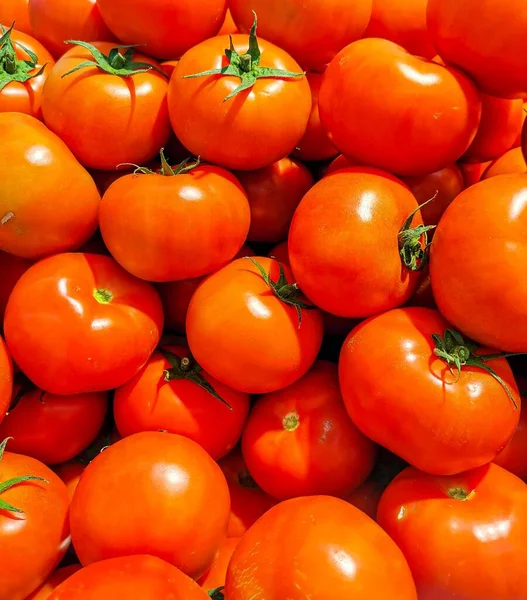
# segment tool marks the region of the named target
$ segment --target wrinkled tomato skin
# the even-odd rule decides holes
[[[520,147],[516,147],[503,154],[503,155],[488,165],[483,175],[482,180],[488,179],[497,175],[514,174],[524,173],[527,172],[527,164]]]
[[[464,600],[508,600],[527,597],[527,583],[525,579],[525,557],[517,550],[522,547],[527,533],[527,486],[519,479],[497,465],[490,464],[453,477],[440,477],[429,475],[412,468],[407,468],[388,486],[381,499],[378,511],[378,522],[396,542],[406,556],[415,580],[420,600],[442,600],[449,597]]]
[[[0,271],[2,275],[0,283],[0,326],[3,322],[5,311],[9,297],[16,283],[23,274],[33,263],[30,261],[5,252],[0,251]]]
[[[9,27],[14,21],[17,30],[32,36],[31,26],[29,20],[29,0],[3,0],[0,6],[0,23],[7,27]]]
[[[53,572],[43,585],[38,588],[34,593],[29,595],[25,600],[49,600],[50,597],[55,588],[72,575],[78,571],[82,566],[75,564],[60,568]]]
[[[0,335],[0,423],[3,420],[8,410],[11,403],[13,386],[13,367],[10,355],[4,341]]]
[[[231,537],[224,540],[218,551],[211,567],[197,582],[205,591],[216,589],[225,585],[226,575],[229,563],[233,553],[241,538],[233,538]]]
[[[510,441],[501,453],[492,461],[523,480],[527,480],[527,410],[522,410],[520,416],[520,420],[517,428],[513,436]],[[526,397],[522,395],[522,403],[527,401]]]
[[[456,373],[451,373],[445,361],[435,355],[432,334],[443,335],[449,324],[433,309],[410,307],[387,312],[363,322],[350,333],[342,348],[339,364],[340,385],[348,412],[354,422],[364,434],[416,467],[433,474],[450,475],[483,465],[494,459],[510,440],[518,424],[520,401],[517,386],[507,361],[501,358],[491,362],[492,367],[503,380],[511,395],[512,401],[503,386],[484,370],[476,367],[463,366],[458,379]],[[490,353],[484,347],[481,354]]]

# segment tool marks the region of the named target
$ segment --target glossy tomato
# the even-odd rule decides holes
[[[527,281],[524,276],[527,257],[527,174],[493,176],[462,192],[445,213],[436,231],[431,251],[430,271],[434,294],[438,307],[448,321],[469,337],[482,344],[511,352],[527,352],[527,307],[523,301],[524,295],[527,291]]]
[[[82,564],[86,565],[109,558],[134,554],[149,554],[166,560],[194,578],[201,576],[211,565],[218,549],[226,534],[229,515],[229,491],[224,477],[219,467],[199,445],[183,436],[158,432],[146,432],[127,437],[110,446],[90,463],[83,474],[74,495],[70,511],[70,520],[73,544]]]
[[[2,182],[0,193],[0,249],[28,259],[36,259],[55,253],[78,248],[93,234],[97,226],[97,219],[100,197],[92,178],[78,162],[64,143],[35,118],[19,113],[0,113],[0,134],[2,141],[0,148],[0,178]]]
[[[527,485],[497,465],[491,464],[453,477],[439,477],[423,473],[413,468],[406,469],[388,487],[381,499],[378,511],[378,521],[405,554],[415,580],[420,600],[437,600],[448,598],[459,600],[508,600],[527,597],[527,582],[525,578],[525,559],[521,551],[527,531]]]
[[[273,497],[282,500],[294,497],[322,494],[343,497],[362,484],[373,468],[375,462],[376,446],[358,430],[347,415],[340,391],[336,364],[319,360],[305,376],[287,388],[260,397],[254,406],[244,431],[242,441],[243,455],[249,471],[259,486]]]
[[[518,423],[520,400],[517,387],[507,361],[501,358],[484,363],[502,379],[501,383],[483,368],[476,366],[478,356],[490,353],[487,349],[470,352],[468,347],[445,332],[450,325],[433,309],[412,307],[390,311],[363,322],[350,333],[342,348],[339,365],[340,385],[348,412],[357,426],[369,437],[413,465],[427,472],[444,475],[458,473],[487,463],[494,459],[509,441]],[[445,337],[445,344],[434,343],[433,334]],[[450,362],[435,353],[436,347],[450,357]],[[456,356],[462,364],[457,373],[455,366]]]
[[[9,297],[16,283],[25,271],[32,265],[31,261],[21,258],[9,253],[0,251],[0,271],[2,275],[0,282],[0,324],[4,323],[3,322],[5,311]]]
[[[487,179],[497,175],[527,173],[527,164],[520,147],[516,147],[505,153],[489,165],[484,172],[482,179]]]
[[[422,175],[437,171],[457,160],[466,151],[476,134],[480,119],[481,103],[478,92],[468,77],[456,70],[409,54],[406,50],[390,41],[373,38],[351,43],[335,57],[326,70],[319,96],[319,106],[322,123],[335,146],[343,153],[361,162],[403,175]],[[356,85],[358,72],[362,84]]]
[[[43,585],[39,587],[36,591],[29,595],[25,600],[49,600],[51,594],[55,589],[59,585],[79,570],[80,570],[81,566],[76,564],[60,568],[53,572]]]
[[[340,499],[324,496],[290,499],[271,509],[244,535],[234,552],[227,572],[226,597],[230,600],[290,600],[350,598],[361,600],[388,598],[392,600],[417,600],[414,582],[402,552],[382,529],[358,509]]]
[[[311,306],[307,306],[294,283],[289,268],[283,267],[283,277],[279,276],[281,265],[273,259],[258,257],[254,259],[245,258],[234,261],[205,280],[192,297],[187,316],[187,334],[190,350],[199,364],[215,378],[233,388],[250,393],[265,393],[279,389],[291,384],[305,374],[315,360],[322,341],[322,318],[319,312]]]
[[[10,356],[6,346],[1,336],[0,337],[0,422],[3,420],[8,410],[12,400],[13,380],[13,368]]]
[[[65,484],[67,489],[69,500],[71,502],[74,493],[78,485],[80,478],[86,467],[87,466],[75,460],[72,460],[54,467],[54,471]]]
[[[121,163],[132,163],[140,165],[152,159],[167,142],[170,132],[166,95],[167,81],[158,63],[130,49],[110,55],[115,45],[107,42],[96,42],[93,49],[77,46],[70,49],[58,61],[48,77],[42,100],[42,110],[46,125],[64,141],[82,164],[93,169],[111,170]],[[71,71],[81,66],[80,70]]]
[[[225,586],[226,575],[229,563],[232,557],[234,551],[240,540],[240,538],[233,538],[231,537],[224,540],[218,551],[211,567],[198,581],[198,582],[205,591],[213,590]]]
[[[500,454],[495,458],[494,462],[523,480],[527,480],[527,410],[522,410],[518,426],[511,440]],[[523,395],[522,402],[527,402],[527,398]]]
[[[28,6],[29,0],[3,0],[0,4],[0,23],[9,26],[14,22],[18,31],[21,31],[27,34],[32,35],[29,19],[29,8]]]
[[[129,380],[144,366],[159,341],[163,324],[162,305],[153,287],[131,276],[109,257],[93,254],[60,254],[44,260],[31,267],[17,283],[9,299],[4,324],[6,340],[14,359],[27,376],[39,387],[54,394],[72,394],[108,390],[122,385]]]

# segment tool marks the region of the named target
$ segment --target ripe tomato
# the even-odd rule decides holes
[[[466,0],[461,4],[456,0],[428,0],[428,27],[433,42],[439,54],[445,61],[461,68],[470,75],[484,92],[503,98],[523,98],[527,97],[527,13],[522,10],[522,2],[503,2],[499,0]]]
[[[38,389],[27,389],[15,385],[14,396],[18,400],[15,407],[11,409],[0,426],[0,439],[12,438],[9,445],[10,451],[32,457],[48,465],[58,464],[70,460],[84,450],[96,437],[103,424],[108,404],[107,394],[103,392],[60,396],[49,394]]]
[[[406,305],[413,306],[418,306],[432,308],[437,308],[433,294],[428,265],[421,273],[421,278],[417,287],[414,293]]]
[[[5,26],[9,26],[14,22],[18,31],[23,32],[31,36],[32,34],[29,18],[29,10],[28,6],[29,0],[3,0],[0,4],[0,24],[4,24]]]
[[[234,551],[240,540],[240,538],[234,538],[226,538],[222,543],[217,553],[211,568],[198,580],[198,584],[206,591],[212,590],[225,586],[226,575],[229,563]]]
[[[69,545],[68,508],[68,498],[65,486],[61,481],[50,469],[40,462],[32,458],[4,451],[7,439],[0,446],[0,461],[1,477],[0,490],[0,579],[2,583],[0,594],[1,600],[23,600],[45,581],[61,560]]]
[[[224,21],[222,26],[217,35],[225,35],[237,33],[237,27],[233,20],[232,15],[229,9],[227,9]]]
[[[264,168],[254,171],[235,173],[246,192],[249,200],[251,215],[251,221],[248,237],[249,241],[274,243],[286,239],[294,212],[302,198],[314,183],[313,177],[308,169],[301,163],[290,158],[285,158]]]
[[[0,113],[0,134],[2,141],[0,148],[0,177],[2,184],[0,195],[0,249],[24,258],[34,259],[80,247],[94,232],[97,226],[97,219],[100,197],[92,178],[76,160],[65,144],[38,120],[22,113]]]
[[[51,594],[55,589],[59,585],[79,570],[82,566],[76,564],[58,569],[52,573],[45,583],[26,598],[26,600],[49,600]]]
[[[342,48],[353,41],[361,38],[368,24],[372,9],[372,0],[360,0],[356,3],[343,0],[266,0],[229,0],[229,6],[236,24],[241,31],[248,32],[253,22],[253,10],[258,16],[262,37],[287,51],[307,70],[323,69]]]
[[[109,558],[134,554],[149,554],[166,560],[193,578],[201,576],[211,565],[218,549],[226,534],[229,515],[229,493],[225,479],[219,467],[199,445],[183,436],[158,432],[146,432],[133,435],[113,444],[96,457],[84,471],[71,503],[70,520],[73,544],[82,564],[86,565]]]
[[[460,71],[411,55],[400,46],[386,40],[364,39],[349,45],[336,56],[325,72],[319,98],[321,120],[333,144],[343,153],[361,162],[403,175],[424,175],[438,170],[457,160],[467,149],[476,134],[480,119],[481,105],[479,94],[472,82]],[[360,73],[361,84],[357,86],[357,73]]]
[[[0,251],[0,271],[2,275],[0,282],[0,327],[3,322],[5,311],[9,297],[16,283],[25,271],[32,265],[31,261],[21,258],[9,253]]]
[[[510,441],[501,453],[495,458],[493,462],[522,479],[527,481],[527,410],[521,410],[519,425]],[[522,395],[522,403],[527,401],[526,397]]]
[[[249,471],[259,486],[273,497],[282,500],[294,497],[322,494],[343,497],[363,483],[373,468],[375,462],[376,446],[358,430],[348,417],[339,388],[337,365],[319,360],[305,376],[287,388],[260,397],[254,406],[243,433],[242,444],[243,455]]]
[[[520,552],[527,534],[527,486],[520,480],[497,465],[491,464],[453,477],[439,477],[423,473],[413,468],[406,469],[388,487],[381,499],[378,511],[378,521],[399,546],[405,555],[415,580],[420,600],[437,600],[445,598],[455,598],[459,600],[509,600],[527,597],[527,582],[525,576],[525,556]]]
[[[275,246],[269,251],[268,256],[289,267],[290,267],[289,255],[288,248],[288,240],[280,243]]]
[[[106,245],[116,260],[133,275],[151,281],[170,281],[190,279],[204,275],[216,270],[232,259],[242,246],[247,236],[251,216],[247,197],[236,178],[226,170],[215,166],[197,166],[186,173],[183,165],[173,170],[165,161],[162,173],[132,174],[120,178],[112,184],[103,197],[100,209],[100,229]]]
[[[239,538],[266,512],[278,502],[260,489],[250,474],[239,449],[235,449],[218,463],[224,473],[229,489],[231,501],[231,508],[227,534],[228,538]]]
[[[329,164],[325,171],[324,176],[329,175],[339,170],[347,168],[356,166],[360,166],[360,163],[354,159],[351,159],[341,154]]]
[[[434,294],[439,309],[448,321],[470,338],[482,344],[510,352],[527,352],[527,308],[523,300],[527,291],[527,282],[524,276],[525,264],[527,257],[527,173],[492,177],[464,191],[445,213],[436,231],[431,251],[430,271]]]
[[[357,600],[388,598],[392,600],[417,600],[414,582],[402,552],[381,528],[359,510],[342,500],[325,496],[294,498],[281,503],[265,514],[243,537],[235,550],[227,571],[226,596],[229,600],[290,600],[350,598]]]
[[[446,332],[449,325],[436,310],[424,308],[410,307],[390,311],[361,323],[348,336],[341,351],[339,370],[341,389],[348,413],[364,434],[423,471],[443,475],[458,473],[487,463],[494,459],[511,438],[519,420],[520,396],[509,365],[502,357],[487,363],[504,382],[499,382],[481,367],[475,366],[478,357],[489,353],[488,348],[468,353],[469,348]],[[444,353],[452,356],[450,370],[446,360],[433,351],[441,346],[432,339],[433,333],[445,338]],[[453,361],[457,355],[462,365],[457,373]]]
[[[139,598],[143,600],[208,600],[208,595],[193,581],[179,570],[165,561],[153,556],[143,555],[136,555],[109,559],[87,566],[70,577],[63,583],[49,596],[49,600],[115,600],[119,598]]]
[[[358,508],[372,519],[376,521],[377,510],[380,499],[384,490],[383,489],[379,482],[372,478],[370,478],[350,494],[343,498],[349,503]]]
[[[65,484],[66,486],[70,503],[80,480],[80,478],[85,469],[86,465],[83,464],[75,460],[55,466],[54,471]]]
[[[309,299],[322,309],[338,316],[355,318],[368,316],[400,305],[408,300],[417,285],[419,274],[405,265],[400,252],[405,242],[400,233],[407,219],[418,207],[416,199],[402,182],[385,172],[364,167],[351,167],[323,178],[305,195],[293,218],[289,236],[289,254],[294,275],[300,287]],[[421,236],[417,235],[413,252],[423,255]],[[413,220],[415,226],[423,225],[418,211]]]
[[[464,181],[465,189],[469,187],[480,181],[484,173],[491,163],[491,161],[486,161],[482,163],[469,163],[459,162],[458,165],[462,173]]]
[[[187,334],[190,350],[199,364],[215,378],[235,389],[253,394],[267,393],[286,387],[306,373],[315,360],[322,341],[322,318],[318,310],[307,308],[297,287],[293,284],[290,270],[271,258],[257,257],[236,260],[207,278],[197,290],[192,298],[187,315]],[[283,276],[279,273],[283,267]]]
[[[44,260],[31,267],[17,283],[9,299],[4,324],[6,339],[13,358],[28,377],[39,387],[51,393],[64,395],[107,390],[120,386],[133,377],[146,363],[159,341],[163,323],[161,302],[153,287],[131,276],[109,257],[93,254],[60,254]]]
[[[498,175],[523,173],[527,172],[527,164],[520,147],[517,147],[510,150],[497,159],[488,166],[485,171],[482,178],[484,180]]]
[[[13,380],[13,368],[10,356],[6,346],[1,336],[0,337],[0,423],[3,420],[8,410],[12,400]]]
[[[46,125],[64,141],[82,164],[93,169],[111,170],[121,163],[143,164],[152,159],[169,138],[170,130],[166,97],[167,87],[166,77],[158,71],[162,68],[155,61],[140,54],[135,54],[133,49],[110,55],[115,45],[107,42],[98,42],[92,47],[74,46],[59,59],[48,77],[42,99],[42,110]]]

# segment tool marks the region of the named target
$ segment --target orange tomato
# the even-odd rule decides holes
[[[17,30],[32,36],[31,26],[29,20],[29,0],[3,0],[0,4],[0,23],[8,27],[14,22]]]
[[[499,175],[510,174],[518,174],[527,172],[527,164],[520,147],[516,147],[508,151],[488,165],[482,176],[483,180]]]
[[[233,20],[232,15],[229,9],[227,10],[223,24],[217,35],[227,35],[237,33],[237,27]]]
[[[55,588],[72,575],[81,569],[81,565],[75,564],[60,568],[53,572],[43,585],[41,586],[26,598],[26,600],[49,600],[50,597]]]
[[[527,410],[522,410],[520,416],[520,420],[517,428],[513,436],[510,441],[500,454],[495,458],[493,462],[522,479],[527,481]],[[526,402],[525,406],[527,406],[527,398],[522,395],[522,403]]]
[[[202,577],[198,579],[197,583],[206,591],[212,590],[221,587],[225,585],[227,569],[233,553],[241,538],[237,538],[229,537],[224,540],[218,551],[211,567]]]

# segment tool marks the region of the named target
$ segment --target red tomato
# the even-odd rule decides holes
[[[139,598],[143,600],[208,600],[208,596],[197,584],[175,567],[160,559],[153,556],[143,555],[136,555],[105,560],[86,567],[74,574],[63,583],[49,596],[49,600],[114,600],[128,598]]]
[[[501,453],[497,456],[493,462],[499,465],[523,480],[527,480],[527,410],[522,410],[520,416],[519,424],[511,440]],[[522,395],[522,403],[525,402],[527,407],[527,398]]]
[[[522,126],[518,135],[513,145],[513,149],[515,147],[521,146],[523,127],[527,118],[527,101],[524,100],[523,104],[522,119]]]
[[[229,488],[231,503],[231,509],[227,534],[228,538],[239,538],[266,512],[278,502],[260,489],[250,474],[239,450],[235,450],[218,462],[224,474]]]
[[[437,308],[433,294],[428,265],[422,272],[420,281],[414,293],[407,304],[410,306],[418,306],[432,308]]]
[[[66,486],[70,503],[80,480],[80,478],[85,469],[86,465],[83,464],[77,461],[70,461],[54,467],[54,471],[65,484]]]
[[[470,75],[484,92],[503,98],[527,98],[527,14],[521,1],[503,2],[499,0],[464,0],[462,4],[457,0],[428,0],[428,28],[434,44],[440,56],[447,62],[458,66]]]
[[[113,171],[104,171],[93,169],[89,171],[93,178],[102,196],[114,182],[124,176],[132,173],[135,168],[124,165],[121,165]]]
[[[339,387],[337,366],[320,360],[304,377],[285,389],[260,397],[254,406],[243,433],[242,444],[243,455],[249,471],[259,486],[273,497],[282,500],[294,497],[322,494],[343,497],[363,483],[373,468],[375,461],[376,447],[370,440],[363,436],[347,416]]]
[[[243,537],[235,550],[227,571],[226,596],[229,600],[263,599],[268,600],[290,600],[350,598],[357,600],[387,599],[394,600],[417,600],[414,582],[402,552],[380,527],[358,509],[340,499],[324,496],[291,499],[281,503],[265,514]]]
[[[0,271],[2,275],[0,283],[0,324],[2,324],[8,299],[16,283],[25,271],[31,266],[32,262],[8,253],[0,251]]]
[[[27,259],[37,259],[52,254],[78,248],[89,239],[96,229],[100,197],[92,178],[76,160],[65,144],[38,120],[22,113],[0,113],[0,134],[2,141],[0,148],[0,178],[2,182],[2,194],[0,198],[0,249]]]
[[[107,393],[91,393],[60,396],[49,394],[38,389],[30,389],[26,391],[23,387],[15,386],[14,395],[18,400],[14,408],[12,408],[0,426],[0,439],[12,438],[9,445],[10,451],[32,457],[48,465],[58,464],[70,460],[84,450],[96,437],[103,424],[108,404]]]
[[[363,322],[350,333],[342,348],[339,365],[340,385],[348,413],[364,434],[413,465],[427,472],[443,475],[458,473],[487,463],[494,459],[511,438],[518,424],[520,399],[510,367],[504,358],[493,360],[487,363],[504,382],[499,382],[486,371],[472,363],[489,352],[484,348],[468,355],[468,348],[454,339],[442,350],[453,356],[459,356],[462,363],[459,373],[434,351],[439,345],[434,343],[433,333],[450,338],[445,333],[449,326],[437,311],[425,308],[411,307],[390,311]]]
[[[206,591],[212,590],[225,586],[226,575],[229,563],[232,557],[234,551],[240,540],[240,538],[231,538],[233,537],[224,539],[217,553],[211,568],[198,580],[198,584]]]
[[[1,336],[0,337],[0,423],[4,419],[11,403],[13,386],[13,368],[10,356],[7,348]]]
[[[48,77],[42,100],[42,110],[46,125],[64,141],[82,164],[93,169],[112,170],[122,163],[142,164],[152,159],[168,140],[170,132],[166,95],[167,89],[167,79],[155,69],[162,69],[158,63],[130,49],[124,55],[124,50],[112,59],[107,58],[115,46],[107,42],[96,42],[95,48],[104,54],[97,62],[112,72],[107,72],[96,64],[87,66],[73,73],[70,72],[83,64],[95,62],[92,50],[79,46],[72,47],[58,61]],[[143,73],[136,63],[142,64],[148,71]]]
[[[227,10],[223,24],[217,35],[227,35],[237,33],[237,27],[233,20],[232,15],[229,9]]]
[[[18,31],[21,31],[27,34],[32,35],[29,19],[29,8],[28,6],[29,0],[3,0],[0,4],[0,22],[6,26],[10,26],[14,22]]]
[[[361,40],[349,45],[336,56],[325,72],[319,98],[321,120],[333,144],[343,153],[361,162],[403,175],[422,175],[437,171],[456,161],[466,151],[476,134],[481,112],[481,101],[477,90],[468,77],[458,71],[412,55],[392,42],[374,38]],[[357,85],[357,73],[360,73],[360,85]]]
[[[131,276],[109,257],[93,254],[60,254],[44,260],[31,267],[17,283],[9,299],[4,324],[6,340],[14,359],[26,375],[39,387],[51,393],[63,395],[108,390],[122,385],[133,377],[145,364],[154,350],[160,338],[163,322],[161,302],[153,287]]]
[[[527,291],[527,281],[524,276],[527,257],[527,173],[492,177],[464,191],[445,213],[436,231],[431,251],[430,271],[434,295],[439,309],[448,321],[470,338],[482,344],[510,352],[527,352],[527,307],[523,300]]]
[[[355,318],[368,316],[401,305],[409,299],[417,285],[419,273],[406,267],[401,256],[403,241],[399,235],[407,218],[418,208],[416,199],[402,182],[385,172],[364,167],[351,167],[323,178],[305,195],[293,218],[289,236],[289,254],[294,275],[300,287],[309,299],[322,309],[338,316]],[[413,252],[424,253],[418,234]],[[423,225],[418,211],[413,220],[413,226]]]
[[[34,593],[29,595],[25,600],[49,600],[50,597],[55,588],[72,575],[78,571],[82,566],[75,564],[58,569],[51,574],[44,584],[37,589]]]
[[[339,170],[360,165],[358,161],[349,158],[341,154],[332,161],[327,168],[324,175],[329,175]]]
[[[269,251],[268,256],[275,259],[279,262],[286,266],[290,267],[289,255],[288,248],[288,240],[280,243],[275,246]]]
[[[229,6],[236,24],[241,31],[248,32],[253,22],[253,10],[258,15],[260,31],[263,38],[274,43],[288,52],[307,70],[323,69],[328,62],[346,45],[362,37],[371,15],[372,7],[372,0],[360,0],[356,2],[349,2],[343,0],[262,0],[229,0]]]
[[[490,464],[454,477],[439,477],[423,473],[413,468],[406,469],[388,487],[381,499],[378,512],[378,522],[395,541],[405,555],[415,580],[420,600],[436,600],[450,598],[461,600],[509,600],[527,597],[527,582],[525,576],[525,558],[521,552],[527,533],[527,485],[497,465]]]
[[[205,280],[192,297],[187,316],[187,334],[190,350],[199,364],[215,378],[235,389],[253,394],[267,393],[286,387],[306,373],[316,358],[322,341],[322,318],[318,310],[307,309],[298,289],[294,286],[289,268],[283,266],[285,282],[280,276],[280,264],[273,259],[258,257],[254,259],[237,259]]]
[[[371,519],[376,520],[377,510],[379,502],[383,492],[382,486],[374,479],[370,478],[350,494],[344,498],[348,502],[359,509],[370,517]]]
[[[32,458],[4,451],[5,441],[0,446],[1,489],[0,498],[0,578],[2,585],[0,596],[3,600],[23,600],[44,582],[63,557],[69,545],[68,508],[68,498],[65,486],[61,481],[50,469],[40,462]]]
[[[520,147],[516,147],[505,153],[489,165],[484,172],[482,179],[484,180],[498,175],[523,173],[527,172],[527,164]]]
[[[111,255],[105,245],[99,230],[97,230],[93,236],[79,249],[79,252],[90,254],[102,254],[107,256]]]
[[[464,181],[465,189],[469,187],[480,181],[487,168],[491,163],[490,161],[486,161],[482,163],[467,163],[459,162],[458,165],[462,173]]]

